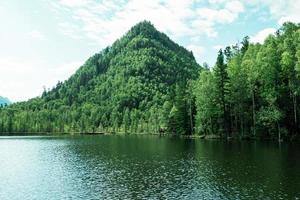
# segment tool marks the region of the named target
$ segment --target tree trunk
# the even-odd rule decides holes
[[[229,121],[228,126],[228,132],[230,138],[232,135],[232,125],[231,110],[231,104],[229,104],[229,108],[227,113],[227,117]]]
[[[226,111],[225,101],[223,97],[223,121],[224,119],[223,124],[226,137],[227,139],[228,135],[227,120],[227,116]]]
[[[244,136],[244,129],[243,118],[241,114],[241,112],[239,116],[240,116],[240,124],[241,134],[243,138]]]
[[[281,138],[281,134],[280,125],[281,124],[277,123],[278,129],[278,141],[281,142],[282,141]]]
[[[191,133],[190,133],[192,136],[193,132],[193,125],[192,112],[192,102],[191,99],[189,103],[190,117],[190,127]]]
[[[210,121],[211,129],[210,133],[213,134],[213,128],[212,117],[210,117]]]
[[[230,118],[231,126],[230,124],[231,128],[231,135],[233,133],[234,129],[234,125],[233,124],[234,122],[232,113],[230,113]]]
[[[235,112],[234,116],[235,114],[235,132],[238,133],[239,133],[238,126],[238,117],[236,111]]]
[[[295,130],[296,136],[298,134],[298,130],[297,115],[297,99],[296,95],[293,95],[293,100],[294,112],[294,116]]]
[[[255,100],[254,91],[252,91],[252,109],[253,123],[253,132],[254,138],[256,135],[256,121],[255,106]]]

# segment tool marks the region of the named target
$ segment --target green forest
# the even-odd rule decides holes
[[[45,90],[41,96],[27,101],[0,107],[0,134],[7,135],[48,134],[72,134],[115,133],[123,134],[138,133],[185,135],[199,135],[205,137],[278,139],[280,140],[297,138],[299,132],[300,54],[300,24],[286,23],[273,35],[268,36],[263,44],[253,44],[249,42],[249,37],[245,37],[240,43],[219,50],[215,65],[211,67],[204,63],[201,67],[195,60],[193,53],[175,43],[166,35],[156,30],[150,22],[144,21],[134,26],[121,38],[105,49],[89,58],[68,80],[61,82],[51,89]]]

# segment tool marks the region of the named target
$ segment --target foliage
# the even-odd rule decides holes
[[[90,58],[86,62],[70,79],[64,82],[60,82],[52,89],[44,92],[41,97],[35,98],[27,102],[16,103],[0,109],[0,132],[5,134],[14,133],[39,133],[43,132],[70,133],[74,132],[89,133],[93,132],[130,133],[160,133],[167,132],[178,135],[199,134],[217,134],[223,137],[253,137],[284,138],[297,136],[299,132],[299,126],[300,62],[300,24],[286,23],[274,35],[270,35],[263,44],[251,44],[248,37],[244,38],[241,43],[219,51],[216,64],[211,70],[206,63],[202,69],[195,61],[193,54],[170,40],[165,34],[158,32],[150,22],[141,22],[132,28],[128,33],[113,44]]]
[[[246,36],[242,43],[232,47],[227,47],[224,51],[220,50],[218,56],[216,64],[212,71],[204,70],[200,73],[195,90],[197,111],[196,124],[196,130],[200,133],[208,133],[213,134],[226,132],[227,136],[247,137],[247,136],[279,138],[296,136],[299,132],[299,100],[300,78],[299,73],[300,53],[300,24],[285,23],[279,31],[274,35],[270,35],[265,41],[263,45],[249,43],[249,38]]]
[[[14,104],[0,111],[0,122],[1,126],[0,132],[6,133],[29,133],[54,132],[58,133],[69,132],[79,132],[84,133],[91,132],[158,132],[162,130],[168,130],[173,133],[187,134],[191,129],[185,125],[187,115],[185,93],[178,89],[177,84],[185,86],[190,79],[196,79],[200,67],[196,62],[192,53],[172,41],[164,34],[156,30],[150,22],[144,21],[133,27],[130,31],[111,46],[94,55],[85,62],[70,79],[64,82],[59,82],[53,89],[43,92],[42,96],[25,102]],[[174,106],[178,109],[178,113],[174,113]]]

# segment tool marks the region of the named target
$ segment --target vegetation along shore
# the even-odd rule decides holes
[[[106,48],[91,57],[66,81],[57,83],[52,89],[45,90],[41,96],[25,102],[15,103],[7,106],[1,105],[0,114],[0,135],[10,135],[30,133],[84,133],[88,134],[99,133],[144,133],[182,135],[191,137],[210,138],[237,138],[250,139],[254,138],[284,140],[298,139],[299,132],[300,54],[300,24],[286,23],[274,34],[268,37],[263,44],[251,44],[248,37],[235,45],[220,49],[215,65],[211,68],[204,64],[200,65],[196,62],[192,52],[175,43],[166,35],[156,30],[150,22],[144,21],[134,26],[121,38],[114,42],[112,46]]]

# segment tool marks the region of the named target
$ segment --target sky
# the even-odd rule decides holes
[[[133,26],[137,23],[144,20],[151,21],[158,30],[164,32],[174,41],[192,51],[199,65],[206,62],[212,67],[215,62],[216,56],[219,49],[229,45],[233,45],[242,40],[244,36],[249,35],[251,42],[262,43],[267,36],[275,32],[285,21],[300,22],[300,0],[142,0],[29,0],[23,1],[15,0],[0,1],[0,96],[4,96],[15,102],[24,101],[42,94],[43,88],[51,88],[59,81],[63,81],[70,77],[90,56],[100,51],[111,44],[123,35]]]

